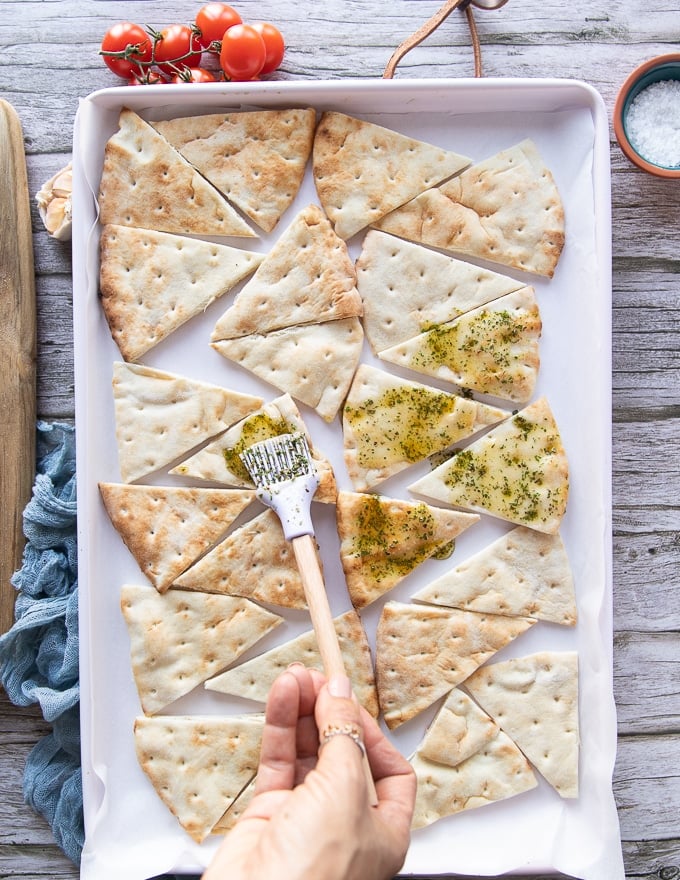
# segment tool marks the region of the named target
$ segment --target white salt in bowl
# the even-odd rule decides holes
[[[621,149],[628,159],[638,167],[658,177],[680,179],[680,52],[653,58],[634,70],[624,83],[617,96],[613,117],[614,132]]]

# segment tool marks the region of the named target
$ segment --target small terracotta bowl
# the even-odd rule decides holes
[[[630,142],[627,127],[628,112],[633,101],[642,90],[656,82],[670,80],[680,80],[680,53],[674,53],[656,57],[644,63],[632,72],[619,91],[614,108],[613,119],[614,133],[623,152],[632,163],[651,174],[659,177],[680,179],[680,166],[669,167],[654,163],[637,151]]]

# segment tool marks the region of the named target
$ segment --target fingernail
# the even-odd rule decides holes
[[[328,682],[328,692],[335,697],[350,698],[352,694],[352,691],[350,679],[346,676],[342,675],[333,675]]]
[[[289,669],[295,667],[304,667],[304,664],[300,661],[294,661],[289,664],[287,668]]]

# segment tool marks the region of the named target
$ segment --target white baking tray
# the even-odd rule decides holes
[[[535,396],[547,395],[560,428],[571,468],[570,502],[561,530],[575,574],[579,620],[574,630],[540,622],[493,659],[499,659],[545,649],[577,649],[580,663],[581,797],[562,801],[542,780],[533,792],[456,815],[414,833],[403,873],[431,876],[451,873],[477,875],[557,871],[587,880],[623,880],[618,819],[610,785],[616,749],[616,719],[612,693],[610,265],[611,255],[608,119],[600,96],[583,82],[559,80],[465,79],[259,83],[119,88],[95,92],[80,103],[74,135],[74,221],[73,238],[80,611],[82,751],[86,842],[80,875],[88,880],[125,877],[141,880],[167,871],[201,873],[220,839],[195,844],[165,808],[135,761],[131,726],[140,708],[130,669],[127,632],[119,610],[119,591],[123,582],[145,582],[137,566],[111,525],[99,499],[98,481],[119,481],[111,385],[112,362],[120,358],[98,302],[98,227],[95,197],[107,138],[116,131],[119,111],[125,105],[149,119],[242,109],[311,106],[356,115],[480,160],[529,136],[555,176],[566,210],[566,245],[553,280],[517,275],[535,286],[542,316],[541,368]],[[143,363],[272,399],[281,393],[222,358],[208,344],[211,328],[235,295],[235,290],[144,356]],[[452,562],[428,561],[384,598],[406,601],[419,587],[491,541],[508,527],[488,517],[459,538]],[[334,614],[349,608],[331,511],[317,504],[314,513]],[[329,425],[303,406],[299,407],[316,444],[333,462],[340,487],[351,488],[343,463],[339,420]],[[261,711],[262,706],[198,689],[168,709],[168,713]],[[254,242],[232,239],[228,243],[266,252],[299,210],[317,199],[309,170],[300,193],[273,233]],[[305,614],[284,613],[287,621],[245,656],[252,656],[310,627]],[[435,708],[388,735],[406,755],[413,752]],[[405,486],[422,472],[423,464],[379,488],[387,494],[408,496]],[[371,642],[383,601],[366,609],[363,617]],[[171,484],[179,479],[158,473],[147,481]],[[361,234],[348,244],[353,258],[359,254]],[[513,271],[489,264],[490,268],[513,276]]]

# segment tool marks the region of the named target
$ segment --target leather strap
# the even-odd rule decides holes
[[[396,67],[405,54],[424,40],[457,8],[464,10],[469,26],[473,48],[475,76],[480,78],[482,74],[481,52],[479,40],[470,0],[446,0],[443,6],[427,21],[416,31],[399,45],[389,60],[382,77],[388,79],[393,78]]]

